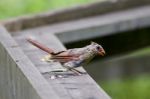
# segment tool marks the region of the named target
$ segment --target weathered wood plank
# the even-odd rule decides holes
[[[131,8],[134,8],[150,4],[150,1],[148,0],[114,0],[108,0],[101,2],[96,2],[92,4],[83,5],[74,7],[61,10],[54,11],[50,12],[52,11],[46,13],[42,13],[37,15],[29,16],[25,16],[18,18],[8,20],[5,22],[3,22],[7,28],[7,29],[11,31],[15,31],[24,29],[31,28],[39,26],[41,26],[58,22],[66,21],[70,20],[79,19],[85,17],[87,17],[97,15],[111,12],[123,10]]]
[[[41,61],[40,62],[40,58],[46,54],[37,48],[33,47],[32,45],[27,42],[25,38],[29,37],[30,36],[49,47],[54,49],[58,51],[61,50],[65,50],[65,49],[57,38],[52,34],[45,32],[41,32],[29,31],[27,32],[21,32],[14,36],[19,45],[23,50],[24,52],[29,58],[33,63],[39,70],[47,80],[49,83],[53,88],[53,89],[58,95],[61,99],[101,99],[99,98],[106,99],[110,99],[110,98],[95,82],[91,77],[87,74],[80,76],[72,76],[65,78],[57,79],[53,79],[55,80],[50,79],[51,74],[45,73],[43,72],[46,72],[61,68],[62,68],[60,64],[58,63],[52,63],[48,64]],[[83,69],[82,67],[81,69]],[[27,49],[28,48],[30,49]]]
[[[79,20],[72,21],[59,23],[59,24],[48,25],[43,27],[39,27],[26,30],[25,31],[25,32],[29,32],[31,31],[36,32],[51,33],[55,33],[60,40],[64,43],[73,42],[82,40],[91,39],[96,37],[100,37],[104,36],[111,35],[118,33],[121,33],[125,31],[133,30],[143,28],[150,26],[150,19],[149,21],[150,15],[150,6],[144,6],[146,7],[141,7],[127,10],[119,12],[110,13],[103,15],[86,18]],[[13,35],[17,35],[19,34],[15,32]]]
[[[4,27],[0,26],[0,58],[1,56],[0,63],[0,90],[1,88],[0,97],[2,99],[50,99],[50,97],[53,99],[60,99],[57,95],[52,89],[52,88],[43,77],[28,58],[27,57],[20,49],[18,45],[12,38],[8,32],[6,31]]]

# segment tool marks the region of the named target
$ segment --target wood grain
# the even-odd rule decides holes
[[[53,99],[60,99],[57,95],[53,90],[52,88],[45,79],[40,73],[37,69],[20,48],[18,45],[10,35],[5,29],[4,27],[0,26],[0,67],[0,99],[50,99],[50,97]]]
[[[110,98],[96,83],[91,77],[87,74],[80,76],[67,76],[66,78],[50,79],[52,73],[46,73],[54,70],[63,69],[63,68],[60,63],[55,62],[49,63],[43,62],[40,60],[46,53],[39,49],[34,47],[34,46],[27,42],[26,39],[29,36],[40,42],[48,47],[53,49],[56,51],[66,50],[65,49],[65,48],[59,40],[53,34],[44,32],[35,32],[28,30],[28,32],[21,32],[14,36],[15,39],[21,48],[28,57],[32,62],[39,70],[43,76],[52,87],[55,92],[61,99],[110,99]],[[82,67],[81,69],[84,71],[85,71]]]

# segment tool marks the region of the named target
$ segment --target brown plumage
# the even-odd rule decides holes
[[[56,52],[50,48],[49,48],[38,42],[32,39],[28,38],[27,41],[31,43],[33,45],[48,53],[49,55],[50,56],[46,57],[46,61],[53,60],[53,61],[57,61],[61,63],[62,63],[63,67],[67,68],[67,69],[72,71],[76,73],[76,74],[80,74],[82,73],[74,68],[79,67],[81,67],[79,66],[84,65],[90,61],[94,56],[99,55],[104,56],[105,52],[102,46],[94,42],[93,42],[89,45],[82,48],[76,48],[70,49],[63,51]]]

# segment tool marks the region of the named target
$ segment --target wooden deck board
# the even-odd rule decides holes
[[[109,34],[118,33],[128,30],[131,30],[146,27],[150,25],[149,16],[150,18],[150,10],[149,1],[147,0],[136,2],[128,0],[123,1],[111,1],[105,4],[105,2],[100,5],[96,3],[90,6],[83,6],[83,7],[62,12],[58,12],[49,14],[47,13],[36,16],[19,18],[2,23],[10,31],[18,31],[10,34],[13,36],[17,43],[16,44],[10,35],[5,34],[6,30],[0,27],[0,35],[0,55],[4,58],[0,60],[0,64],[2,67],[0,70],[0,76],[2,80],[0,83],[0,88],[4,85],[4,90],[1,94],[3,98],[12,97],[7,99],[43,99],[50,99],[48,98],[57,99],[111,99],[96,83],[88,74],[83,75],[79,76],[67,76],[66,78],[50,79],[52,73],[47,73],[56,69],[63,69],[60,63],[52,62],[54,63],[48,63],[40,61],[41,59],[46,53],[33,46],[26,41],[26,37],[32,37],[42,43],[53,49],[58,51],[66,49],[61,43],[55,36],[54,34],[57,34],[61,41],[65,43],[92,38],[99,36],[105,36]],[[106,13],[104,14],[100,16],[100,13]],[[98,8],[104,8],[99,10]],[[88,8],[90,10],[84,10]],[[60,21],[62,23],[56,23]],[[86,33],[88,35],[82,35]],[[6,80],[4,77],[6,74]],[[8,81],[8,87],[6,85]],[[84,71],[81,67],[80,69]],[[69,71],[65,73],[70,73]],[[19,97],[23,96],[23,98]],[[68,20],[65,22],[63,21]],[[130,8],[130,10],[127,9]]]
[[[51,79],[50,80],[50,76],[53,75],[45,72],[49,72],[56,69],[63,69],[61,65],[58,63],[49,63],[43,62],[40,60],[46,53],[37,48],[30,44],[26,41],[26,38],[30,36],[31,37],[35,39],[49,47],[54,49],[58,51],[63,50],[65,50],[65,48],[60,42],[53,34],[47,33],[40,33],[31,31],[27,31],[29,32],[17,33],[19,34],[14,36],[14,37],[17,42],[24,52],[38,69],[45,78],[53,88],[54,91],[58,94],[61,99],[101,99],[108,99],[110,98],[95,82],[88,74],[83,75],[79,76],[69,76],[65,78]],[[83,68],[80,69],[84,70]]]
[[[0,99],[49,99],[49,97],[52,97],[54,99],[60,99],[57,95],[52,89],[52,88],[49,84],[44,78],[33,64],[29,59],[23,52],[15,41],[3,26],[0,26],[0,58],[1,56],[0,63],[0,88],[1,90],[0,95]]]
[[[135,8],[127,10],[114,12],[96,16],[88,17],[87,17],[83,19],[74,20],[65,22],[52,24],[44,26],[33,28],[22,31],[22,32],[26,33],[31,31],[35,32],[52,33],[56,34],[57,36],[61,41],[61,42],[66,43],[78,41],[99,37],[116,34],[117,33],[121,33],[125,31],[128,31],[142,28],[147,27],[150,25],[150,20],[149,22],[150,14],[150,6],[145,6],[143,7]],[[12,34],[14,35],[18,35],[18,33],[16,32]]]

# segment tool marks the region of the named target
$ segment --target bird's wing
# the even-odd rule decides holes
[[[53,50],[50,48],[49,48],[42,44],[37,41],[30,38],[27,38],[27,41],[31,43],[33,45],[46,52],[51,55],[50,56],[50,57],[47,58],[47,56],[44,57],[45,61],[53,60],[56,61],[62,62],[66,62],[74,60],[79,60],[79,56],[81,55],[75,52],[79,52],[75,49],[72,49],[64,51],[54,52],[54,50]]]
[[[79,60],[79,55],[75,54],[72,54],[67,51],[62,51],[64,52],[58,52],[59,54],[52,55],[50,59],[61,62],[66,62],[74,60]]]
[[[63,63],[70,61],[71,61],[75,60],[73,61],[77,60],[75,61],[79,60],[78,57],[72,56],[68,55],[70,56],[61,56],[63,55],[59,56],[51,55],[50,54],[45,56],[42,58],[42,60],[47,62],[54,61],[60,62]]]
[[[61,61],[65,62],[72,61],[76,61],[80,60],[80,56],[84,53],[82,53],[83,48],[73,48],[75,49],[71,49],[64,51],[59,52],[53,55],[52,55],[51,59],[54,60],[58,60],[56,61],[63,62]]]

